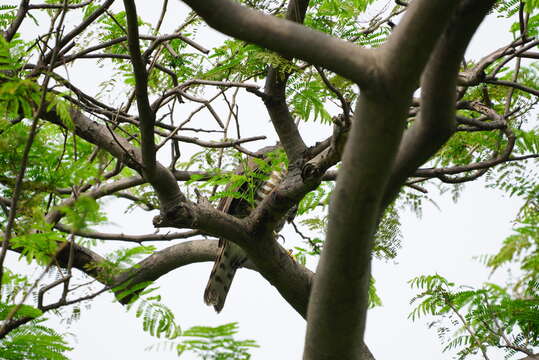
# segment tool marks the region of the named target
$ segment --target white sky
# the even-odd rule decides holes
[[[409,300],[414,294],[405,282],[416,275],[439,273],[458,283],[476,286],[487,280],[488,272],[471,257],[495,252],[503,240],[510,232],[511,222],[520,203],[518,199],[508,199],[498,192],[485,188],[481,181],[467,186],[458,204],[452,202],[449,195],[433,197],[440,209],[431,204],[425,204],[422,219],[408,213],[402,213],[403,246],[395,262],[387,263],[375,261],[373,268],[377,288],[384,305],[369,312],[366,341],[377,359],[403,358],[426,359],[450,359],[449,355],[441,355],[441,347],[434,330],[427,329],[426,320],[408,321],[407,316],[410,311]],[[184,329],[194,325],[218,325],[238,320],[240,327],[239,339],[255,339],[261,347],[253,351],[253,359],[301,359],[305,326],[305,322],[260,275],[248,270],[238,271],[224,310],[218,315],[202,303],[202,295],[212,264],[207,263],[188,266],[169,273],[157,282],[165,304],[175,312],[178,321]],[[173,352],[145,352],[145,348],[160,341],[142,331],[142,322],[114,301],[110,295],[104,295],[93,301],[89,310],[84,310],[81,319],[67,329],[76,336],[72,358],[77,360],[104,359],[177,359]],[[152,232],[151,221],[152,214],[142,214],[141,210],[125,217],[119,204],[109,204],[111,222],[118,225],[105,227],[110,231],[125,232],[131,234]],[[484,26],[472,44],[472,58],[503,45],[509,36],[498,21],[490,21]],[[251,103],[249,109],[239,113],[252,121],[243,123],[244,136],[272,133],[262,105]],[[138,1],[139,14],[155,22],[162,3]],[[70,71],[71,79],[78,78],[82,88],[95,86],[95,68],[89,72]],[[221,37],[211,32],[204,32],[198,35],[201,43],[208,48]],[[321,139],[328,135],[319,130],[309,131],[305,125],[301,129],[312,138]],[[181,21],[170,13],[164,24],[171,29]],[[285,230],[284,237],[293,238],[293,234]],[[28,34],[34,30],[26,24]],[[171,2],[172,7],[180,2]]]

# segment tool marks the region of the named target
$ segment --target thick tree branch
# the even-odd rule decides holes
[[[180,267],[195,263],[214,261],[218,253],[218,240],[196,240],[192,241],[188,241],[177,244],[156,252],[141,261],[135,266],[116,276],[112,283],[119,284],[129,280],[131,286],[141,283],[156,280],[167,273]]]
[[[29,0],[21,0],[18,8],[17,13],[15,18],[7,30],[3,33],[4,39],[9,43],[13,38],[27,15],[29,8]]]
[[[290,21],[267,15],[229,0],[184,0],[184,2],[200,15],[210,26],[232,37],[263,46],[279,53],[284,57],[301,59],[313,64],[316,64],[352,80],[367,88],[374,85],[373,78],[376,66],[376,58],[373,52]]]
[[[358,359],[361,355],[361,341],[363,337],[368,301],[368,287],[370,279],[370,265],[372,240],[380,209],[381,196],[388,178],[403,130],[404,119],[407,113],[409,99],[407,94],[391,99],[391,108],[385,105],[387,100],[383,96],[374,98],[362,92],[355,110],[356,117],[353,122],[343,155],[341,173],[335,189],[329,211],[334,216],[330,217],[325,245],[319,263],[309,302],[308,315],[308,323],[304,359]]]
[[[459,4],[458,0],[445,1],[415,0],[408,6],[403,18],[381,49],[384,55],[382,59],[384,72],[387,76],[388,84],[411,87],[406,90],[413,90],[417,85],[417,80],[422,72],[441,34],[444,30],[455,8]]]
[[[301,136],[286,102],[285,89],[287,80],[282,78],[283,76],[278,69],[270,68],[266,81],[264,103],[273,125],[289,159],[290,163],[294,163],[299,159],[306,148],[306,146]]]
[[[246,229],[245,223],[240,219],[217,210],[204,200],[196,204],[188,200],[184,200],[167,209],[153,219],[153,223],[156,228],[169,227],[199,229],[208,234],[216,237],[229,239],[234,242],[243,247],[255,242],[249,235]]]
[[[436,43],[457,3],[437,2],[417,0],[409,7],[406,15],[386,46],[382,49],[384,69],[390,76],[385,79],[399,84],[400,95],[380,87],[375,97],[370,91],[361,93],[356,111],[356,115],[343,156],[342,173],[337,184],[330,207],[330,213],[339,215],[330,217],[325,245],[317,271],[317,277],[312,289],[308,313],[308,325],[304,359],[350,359],[359,358],[361,351],[357,341],[363,337],[368,301],[372,240],[378,218],[385,205],[383,194],[390,176],[399,145],[409,102],[416,83]],[[442,70],[437,66],[429,65],[436,75],[446,70],[446,64],[441,60]],[[392,104],[391,109],[383,105],[386,100]],[[454,99],[446,108],[454,108]],[[451,75],[455,79],[457,67]],[[457,83],[453,79],[452,92]],[[454,113],[449,119],[454,122]],[[392,97],[382,101],[386,95]]]
[[[411,128],[406,131],[392,172],[391,179],[385,192],[383,206],[387,206],[396,196],[400,188],[405,181],[419,166],[430,158],[449,138],[454,132],[456,127],[455,120],[456,80],[462,57],[469,42],[474,33],[493,3],[493,0],[465,0],[459,7],[434,51],[422,77],[421,106],[421,112]]]
[[[156,152],[154,140],[154,134],[155,114],[151,107],[148,96],[148,74],[146,70],[144,59],[140,51],[140,47],[138,27],[138,18],[135,4],[133,0],[124,0],[127,22],[128,47],[135,77],[135,91],[138,111],[141,136],[141,144],[143,164],[143,172],[146,177],[153,179],[156,174]]]
[[[534,59],[539,59],[539,52],[535,52],[529,51],[530,52],[525,52],[518,55],[516,56],[522,57]]]

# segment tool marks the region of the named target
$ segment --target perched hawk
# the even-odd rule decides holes
[[[242,249],[234,243],[221,238],[219,242],[220,251],[212,270],[204,294],[204,300],[207,305],[213,305],[216,312],[220,312],[222,309],[236,271],[248,258]],[[254,204],[254,208],[269,194],[274,190],[281,181],[286,172],[284,164],[270,164],[272,169],[269,173],[264,173],[253,158],[249,158],[246,166],[240,166],[235,173],[239,174],[243,174],[247,171],[251,174],[256,175],[254,185],[252,182],[250,190],[248,184],[244,184],[238,187],[229,184],[225,191],[238,192],[254,191]],[[218,205],[218,209],[229,214],[239,217],[244,217],[248,216],[253,207],[249,202],[242,198],[226,197],[221,199]],[[260,149],[256,154],[265,155],[277,149],[277,145]],[[275,230],[277,233],[283,227],[286,215]]]

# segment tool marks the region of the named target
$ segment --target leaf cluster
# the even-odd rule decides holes
[[[67,360],[68,358],[66,353],[72,349],[68,345],[64,335],[42,324],[46,321],[42,311],[34,307],[20,302],[31,288],[31,284],[26,276],[11,271],[5,267],[3,274],[2,285],[2,290],[0,300],[0,320],[3,325],[8,316],[14,320],[25,319],[29,319],[29,321],[7,333],[4,337],[0,339],[0,359],[19,360],[40,360],[44,359],[57,360]]]
[[[238,331],[238,324],[234,322],[214,327],[207,327],[195,326],[183,332],[181,336],[181,341],[177,346],[178,355],[189,351],[202,359],[226,360],[246,360],[251,358],[249,350],[258,346],[254,340],[237,340],[233,337]]]
[[[410,301],[417,304],[408,317],[414,320],[426,316],[435,317],[440,338],[444,345],[443,351],[458,350],[458,359],[464,359],[480,351],[485,353],[489,347],[501,348],[505,350],[508,357],[513,356],[518,352],[523,353],[533,352],[533,348],[539,346],[539,302],[537,281],[528,281],[524,297],[512,295],[504,288],[487,282],[482,288],[476,289],[461,286],[457,286],[440,275],[421,275],[409,281],[410,286],[422,291]],[[444,320],[449,325],[444,325]]]
[[[68,360],[66,352],[73,350],[68,345],[63,335],[48,327],[41,324],[45,319],[38,319],[19,327],[10,332],[6,337],[0,340],[0,358],[8,360]]]

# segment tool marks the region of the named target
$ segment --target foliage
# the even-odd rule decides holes
[[[155,296],[147,299],[140,299],[137,304],[136,317],[142,319],[143,323],[143,330],[147,332],[151,335],[159,338],[163,335],[166,339],[174,339],[180,335],[180,328],[176,323],[174,314],[170,309],[160,302],[160,296]],[[131,307],[135,306],[133,302],[130,306]],[[140,289],[133,289],[136,291]],[[143,294],[139,294],[140,297]]]
[[[0,358],[8,360],[68,360],[66,352],[73,349],[67,345],[64,335],[58,333],[54,330],[41,324],[46,319],[39,319],[18,327],[12,331],[4,338],[0,340]]]
[[[229,323],[215,327],[204,327],[198,326],[192,327],[182,333],[181,337],[182,341],[177,346],[177,350],[179,354],[190,352],[205,360],[229,360],[246,360],[251,358],[249,351],[250,349],[258,346],[254,340],[237,340],[233,337],[238,331],[238,323]]]
[[[152,350],[157,351],[161,350],[176,351],[181,359],[183,354],[189,354],[204,360],[246,360],[251,358],[250,349],[258,347],[254,340],[237,340],[234,336],[238,331],[238,324],[234,322],[214,327],[204,326],[194,326],[178,334],[178,338],[179,342],[171,341],[161,342],[151,346],[146,350]]]
[[[0,30],[5,31],[10,24],[11,24],[14,19],[16,14],[16,10],[17,6],[13,5],[6,5],[2,4],[1,6],[0,4]]]
[[[42,311],[34,307],[21,302],[24,298],[31,287],[31,284],[26,276],[13,272],[6,268],[3,274],[2,289],[0,296],[0,318],[2,326],[0,328],[5,325],[5,321],[9,316],[16,320],[29,319],[27,323],[17,327],[0,340],[0,359],[19,360],[40,360],[44,359],[57,360],[67,360],[66,352],[72,349],[67,343],[65,339],[65,334],[61,334],[43,324],[46,320]]]
[[[409,316],[413,320],[428,315],[435,317],[436,321],[430,325],[438,327],[438,334],[444,345],[444,351],[457,350],[458,359],[464,359],[480,352],[485,354],[489,347],[501,348],[505,350],[508,357],[521,353],[530,354],[539,346],[539,302],[537,282],[528,282],[524,297],[512,295],[504,288],[494,284],[487,283],[481,288],[477,289],[461,286],[457,286],[440,275],[423,275],[410,280],[410,286],[422,291],[410,301],[417,304]]]

